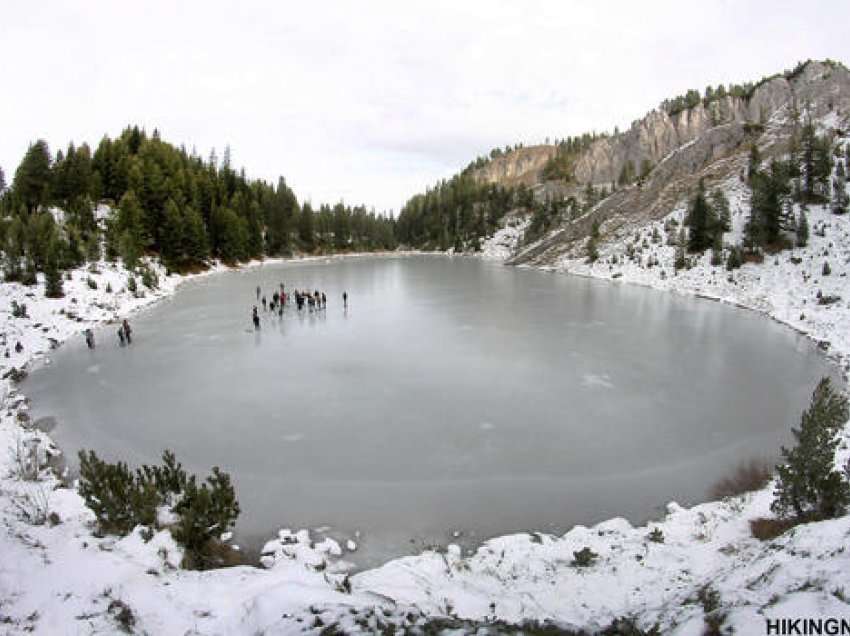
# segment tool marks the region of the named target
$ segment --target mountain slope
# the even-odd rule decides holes
[[[773,77],[756,86],[749,97],[726,97],[670,115],[661,110],[654,110],[622,134],[599,139],[574,160],[573,183],[553,188],[535,176],[537,191],[565,198],[578,195],[589,184],[596,186],[616,182],[627,163],[638,166],[648,161],[652,168],[643,181],[619,188],[581,216],[562,223],[545,237],[520,250],[509,262],[513,264],[549,265],[554,263],[589,235],[593,222],[599,223],[604,235],[624,225],[662,218],[686,200],[695,190],[700,179],[704,179],[708,188],[744,174],[751,146],[756,144],[763,158],[768,159],[787,152],[795,125],[792,115],[795,109],[804,111],[825,128],[835,130],[845,129],[850,108],[850,71],[840,65],[824,62],[807,62],[794,75]],[[479,179],[490,181],[495,175],[484,167],[476,173]],[[530,175],[515,174],[513,178],[532,179]],[[502,164],[511,162],[510,154],[501,159]]]

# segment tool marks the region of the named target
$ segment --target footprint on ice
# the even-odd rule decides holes
[[[486,431],[493,430],[495,427],[493,423],[489,422],[483,422],[479,424],[480,431],[481,430]]]
[[[287,442],[295,442],[300,441],[304,439],[304,435],[300,433],[296,433],[292,434],[288,434],[283,436],[283,440]]]
[[[582,386],[589,388],[613,388],[614,386],[610,380],[610,376],[607,374],[585,374],[582,379]]]

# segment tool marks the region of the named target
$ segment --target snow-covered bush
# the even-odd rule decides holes
[[[103,532],[125,535],[138,525],[154,530],[168,525],[175,540],[186,548],[184,567],[195,569],[205,569],[221,565],[226,561],[218,547],[220,537],[231,529],[240,511],[229,475],[214,467],[211,475],[199,485],[195,476],[188,476],[171,452],[165,450],[161,467],[144,465],[133,473],[125,462],[109,463],[102,460],[92,451],[80,451],[80,494],[95,514],[99,529]],[[171,515],[159,514],[163,508],[170,509]]]
[[[11,301],[12,315],[15,318],[24,318],[28,317],[26,303],[19,303],[14,299]]]
[[[575,567],[589,567],[597,560],[599,555],[586,546],[580,550],[573,552],[574,558],[571,564]]]

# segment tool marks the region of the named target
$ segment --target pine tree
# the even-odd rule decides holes
[[[48,253],[44,270],[46,283],[45,294],[47,298],[60,298],[64,296],[62,274],[59,265],[61,257],[61,247],[59,241],[55,239],[51,243]]]
[[[804,209],[801,209],[798,219],[795,232],[796,236],[796,243],[797,247],[804,247],[808,244],[809,234],[809,227],[806,214]]]
[[[215,230],[217,255],[222,261],[230,263],[245,259],[247,255],[247,230],[244,220],[240,219],[234,211],[229,208],[216,208],[213,217],[213,223]]]
[[[192,206],[187,206],[184,210],[183,247],[183,251],[190,263],[195,264],[203,264],[209,256],[209,248],[206,233],[201,215]]]
[[[144,246],[144,236],[143,211],[138,198],[133,190],[128,190],[122,197],[119,203],[117,221],[117,225],[120,236],[127,235],[128,239],[134,242],[133,248],[136,254],[140,255]]]
[[[0,195],[1,195],[5,192],[6,188],[6,181],[5,174],[1,166],[0,169]]]
[[[302,244],[307,251],[312,251],[315,246],[315,242],[313,224],[313,212],[310,203],[305,203],[302,208],[299,223],[299,238]]]
[[[184,244],[184,223],[181,211],[174,199],[169,198],[165,204],[160,244],[161,255],[166,264],[173,269],[179,269],[185,261]]]
[[[714,224],[712,216],[712,212],[706,200],[704,186],[702,180],[700,180],[697,193],[689,209],[686,222],[689,227],[688,250],[695,253],[700,253],[712,245],[712,240],[710,229]]]
[[[687,263],[685,252],[684,241],[677,246],[675,253],[674,264],[674,270],[680,270],[686,267]]]
[[[2,249],[3,259],[4,279],[9,282],[21,280],[23,275],[22,264],[25,246],[25,228],[23,222],[19,217],[15,216],[6,228]]]
[[[830,197],[830,191],[832,170],[833,164],[830,140],[826,137],[818,138],[815,150],[815,155],[814,172],[816,193],[822,201],[829,201]]]
[[[731,271],[740,268],[742,265],[742,260],[740,250],[737,246],[732,246],[729,250],[725,266],[727,271]]]
[[[598,248],[598,241],[600,237],[600,229],[599,222],[595,220],[592,225],[591,233],[586,245],[587,259],[587,263],[593,263],[597,261],[599,257]]]
[[[247,232],[246,249],[249,257],[254,258],[261,258],[264,251],[264,246],[262,222],[259,206],[256,201],[251,201],[247,206],[246,225],[245,225]]]
[[[333,211],[334,219],[334,244],[337,249],[345,249],[348,245],[350,238],[350,225],[349,214],[344,205],[340,203],[335,206]]]
[[[141,256],[141,251],[136,240],[130,232],[125,230],[124,232],[120,233],[118,241],[118,252],[123,262],[124,267],[129,270],[135,269]]]
[[[837,434],[850,415],[847,398],[834,391],[828,378],[823,378],[815,390],[809,408],[802,414],[800,428],[791,430],[798,444],[792,449],[781,448],[785,464],[777,466],[778,480],[771,509],[781,517],[793,516],[800,520],[808,520],[832,518],[843,514],[850,501],[850,486],[840,473],[834,469],[835,451],[839,442]]]
[[[801,139],[800,139],[802,150],[801,161],[802,189],[803,201],[810,202],[814,200],[816,176],[815,165],[815,157],[817,141],[815,126],[809,117],[801,130]]]
[[[720,234],[731,231],[731,213],[730,204],[726,196],[723,191],[719,189],[712,190],[710,198],[713,214],[716,221],[714,229],[715,234],[720,233]]]
[[[85,243],[86,255],[86,260],[90,263],[96,263],[100,261],[102,255],[99,237],[97,231],[91,233]]]
[[[15,174],[13,185],[14,192],[24,204],[30,214],[34,213],[40,206],[47,203],[49,195],[51,175],[51,160],[47,143],[43,140],[39,140],[34,144],[30,145],[24,157]]]
[[[831,209],[834,214],[845,214],[848,210],[848,204],[850,201],[846,188],[846,176],[844,163],[840,159],[837,163],[832,185],[832,196]]]
[[[719,266],[723,264],[723,247],[722,232],[715,232],[712,244],[712,253],[710,262],[712,266]]]
[[[793,227],[784,227],[783,222],[783,201],[790,191],[787,172],[781,163],[775,161],[771,163],[770,170],[753,174],[751,180],[752,193],[750,218],[744,228],[744,242],[750,251],[754,251],[757,246],[763,246],[774,247],[780,244],[782,230],[793,230]]]
[[[751,180],[754,175],[759,172],[761,161],[761,155],[756,144],[751,144],[748,162],[747,179]]]

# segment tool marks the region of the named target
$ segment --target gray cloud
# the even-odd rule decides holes
[[[96,143],[103,134],[115,135],[129,122],[159,128],[165,138],[207,154],[211,148],[232,145],[234,162],[252,175],[272,180],[282,173],[300,196],[317,202],[339,200],[397,209],[411,194],[452,173],[492,147],[625,126],[668,96],[709,84],[756,79],[812,56],[850,60],[850,43],[844,34],[850,11],[846,3],[815,1],[806,5],[778,2],[717,3],[413,2],[230,3],[218,2],[53,2],[4,6],[0,29],[0,56],[4,89],[0,102],[0,164],[10,176],[29,142],[43,136],[55,150],[71,140]]]

